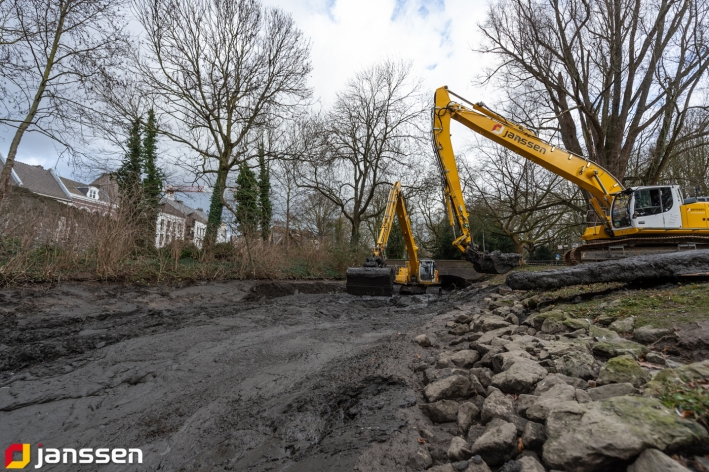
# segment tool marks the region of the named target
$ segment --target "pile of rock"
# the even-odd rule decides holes
[[[537,311],[537,300],[508,292],[494,293],[451,314],[443,329],[418,336],[414,340],[423,349],[422,361],[413,367],[419,373],[423,388],[421,410],[431,422],[419,430],[431,459],[429,464],[435,472],[465,471],[542,472],[550,469],[577,472],[604,470],[661,470],[689,470],[668,456],[676,451],[689,452],[709,446],[709,433],[697,422],[683,418],[650,395],[657,390],[642,387],[651,380],[651,372],[637,361],[644,358],[663,364],[665,359],[656,353],[654,359],[646,345],[673,333],[649,327],[633,330],[633,319],[598,318],[597,322],[575,318],[564,311],[547,308]],[[692,365],[690,371],[709,378],[709,361]],[[663,370],[658,376],[669,376]],[[632,333],[633,340],[624,338]]]

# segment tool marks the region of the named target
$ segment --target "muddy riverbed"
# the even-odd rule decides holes
[[[44,467],[48,470],[207,470],[300,471],[373,470],[375,462],[385,470],[407,455],[407,444],[415,443],[419,433],[407,430],[407,412],[416,410],[416,378],[409,366],[415,355],[411,329],[454,307],[449,295],[385,299],[353,297],[343,292],[343,283],[284,283],[232,282],[194,285],[180,288],[143,288],[93,284],[66,284],[50,288],[7,288],[0,291],[0,445],[19,443],[41,444],[46,448],[141,448],[145,463],[133,466],[59,465]]]

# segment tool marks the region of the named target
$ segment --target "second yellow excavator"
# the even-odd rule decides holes
[[[413,234],[402,191],[400,182],[396,182],[390,190],[379,234],[371,255],[362,268],[348,268],[346,275],[346,291],[351,294],[358,295],[391,296],[394,291],[394,284],[401,285],[401,293],[425,293],[429,287],[439,287],[439,279],[435,261],[428,259],[420,259],[417,246]],[[408,256],[405,266],[397,268],[386,266],[386,248],[393,225],[395,216],[397,217],[404,239]]]
[[[470,242],[467,214],[460,190],[460,184],[450,137],[450,120],[455,120],[478,134],[499,144],[577,185],[588,192],[590,203],[602,224],[587,227],[581,238],[586,242],[565,254],[566,263],[573,264],[639,255],[709,248],[709,203],[706,197],[684,199],[679,185],[661,185],[624,188],[622,182],[596,163],[551,144],[537,137],[532,131],[497,114],[481,103],[474,104],[453,93],[446,86],[436,90],[432,130],[434,149],[442,168],[447,205],[452,225],[455,221],[463,234],[453,244],[475,257],[475,252],[468,249]],[[468,107],[452,100],[451,95],[466,103]]]

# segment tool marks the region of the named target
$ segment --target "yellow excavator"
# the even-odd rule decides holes
[[[564,254],[566,262],[572,265],[588,261],[598,261],[639,255],[709,248],[709,198],[704,197],[684,199],[679,185],[661,185],[624,188],[622,182],[596,163],[544,141],[526,127],[506,119],[480,103],[474,104],[455,94],[446,87],[436,89],[432,128],[434,151],[441,165],[449,217],[462,233],[454,243],[475,264],[475,257],[485,263],[485,257],[491,257],[475,250],[471,244],[466,211],[461,192],[450,136],[451,119],[579,186],[589,194],[589,200],[601,224],[587,227],[581,238],[586,242]],[[452,95],[467,105],[451,100]]]
[[[400,183],[396,182],[390,190],[380,231],[371,255],[362,268],[348,268],[346,275],[346,292],[356,295],[391,296],[394,291],[394,283],[401,286],[401,293],[417,294],[424,293],[431,287],[439,287],[439,281],[435,261],[428,259],[419,259],[418,248],[415,242]],[[405,266],[397,268],[386,266],[386,248],[395,217],[397,217],[404,239],[408,256]]]

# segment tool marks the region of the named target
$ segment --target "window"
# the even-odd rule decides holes
[[[612,209],[612,217],[613,227],[618,228],[627,227],[631,225],[629,210],[630,195],[626,194],[619,194],[614,198]]]
[[[665,212],[671,209],[673,205],[673,197],[671,188],[667,187],[661,189],[662,208],[663,212]]]
[[[660,189],[643,189],[635,191],[635,213],[638,217],[654,215],[662,213]]]
[[[94,199],[97,200],[99,199],[99,193],[97,188],[91,187],[90,187],[87,194],[88,198]]]

